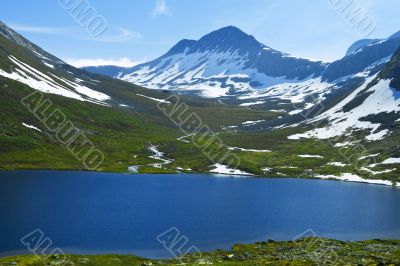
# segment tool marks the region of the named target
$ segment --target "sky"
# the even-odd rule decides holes
[[[330,61],[342,58],[347,49],[353,42],[363,38],[385,38],[400,30],[400,1],[396,0],[241,0],[122,0],[115,1],[97,0],[43,0],[39,1],[23,0],[2,0],[0,6],[0,19],[5,23],[50,53],[76,66],[115,64],[113,65],[129,66],[154,59],[162,55],[181,39],[198,39],[210,32],[225,26],[232,25],[255,37],[260,42],[277,50],[299,57]],[[75,4],[90,7],[93,12],[93,26],[96,16],[101,33],[96,36],[79,19],[69,6]],[[347,3],[349,7],[347,11],[358,11],[361,15],[352,21],[342,9]]]

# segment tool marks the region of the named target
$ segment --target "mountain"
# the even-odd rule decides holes
[[[347,56],[355,52],[359,49],[368,45],[376,43],[382,40],[380,39],[363,39],[355,42],[348,48],[346,52],[346,56]]]
[[[233,26],[229,26],[210,33],[198,40],[181,40],[164,55],[150,62],[130,68],[119,68],[107,74],[137,84],[156,89],[184,91],[190,91],[205,97],[216,97],[228,95],[238,95],[259,88],[264,88],[276,84],[301,80],[312,77],[319,76],[325,68],[326,63],[293,57],[287,54],[280,52],[260,43],[252,36],[245,33]],[[98,73],[105,73],[102,69],[89,67],[84,69]]]
[[[355,42],[350,46],[346,52],[346,55],[349,55],[355,52],[361,48],[370,45],[382,41],[386,39],[362,39]],[[400,36],[400,31],[399,31],[389,37],[388,39],[397,38],[399,38]]]
[[[149,88],[171,91],[181,94],[196,95],[207,98],[222,98],[226,103],[244,106],[251,108],[265,108],[269,110],[282,110],[294,116],[311,109],[318,102],[324,101],[325,105],[333,106],[344,95],[353,89],[368,77],[380,71],[400,45],[400,38],[395,34],[386,39],[369,39],[356,42],[350,47],[346,56],[339,60],[329,63],[293,57],[260,43],[252,36],[247,34],[235,27],[229,26],[210,33],[197,40],[181,40],[164,55],[152,61],[130,68],[125,68],[109,66],[99,67],[87,67],[86,70],[120,79]]]
[[[119,75],[125,68],[123,67],[110,65],[107,65],[103,66],[93,66],[83,67],[81,68],[89,72],[98,74],[100,75],[109,76],[111,77]]]
[[[327,67],[327,69],[323,72],[322,76],[323,80],[331,81],[361,72],[365,69],[374,65],[387,62],[394,53],[400,46],[400,36],[394,35],[389,38],[370,43],[360,47],[350,54],[341,59],[331,63]]]

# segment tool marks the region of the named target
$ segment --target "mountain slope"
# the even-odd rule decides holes
[[[0,76],[15,80],[28,85],[37,90],[47,93],[55,94],[83,101],[88,101],[100,104],[107,105],[112,98],[103,92],[90,88],[95,86],[96,81],[86,77],[80,78],[72,72],[69,73],[64,70],[69,66],[61,60],[49,54],[37,46],[33,44],[6,26],[2,22],[0,25],[0,41],[1,47],[0,54],[1,58],[0,62],[1,66],[0,72]]]
[[[392,133],[392,132],[400,117],[400,92],[397,87],[400,76],[400,48],[394,55],[382,71],[370,77],[360,86],[341,102],[312,121],[316,121],[325,119],[329,121],[329,125],[322,128],[318,128],[305,134],[296,136],[297,137],[308,137],[312,136],[325,139],[337,137],[343,135],[349,130],[367,130],[371,133],[364,138],[367,140],[379,140]]]

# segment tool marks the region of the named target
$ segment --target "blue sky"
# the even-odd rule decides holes
[[[106,64],[111,63],[127,65],[156,58],[164,53],[181,39],[197,39],[214,30],[229,25],[233,25],[254,36],[261,42],[275,49],[300,57],[320,59],[329,61],[342,57],[349,45],[363,36],[336,8],[334,4],[342,1],[353,2],[365,11],[365,15],[373,19],[376,24],[376,28],[369,37],[386,37],[400,30],[400,1],[396,0],[232,0],[121,0],[116,1],[96,0],[86,0],[107,22],[107,29],[99,37],[91,37],[58,1],[79,1],[77,0],[43,0],[39,1],[23,0],[1,0],[0,19],[49,52],[67,61],[77,65],[88,64]]]

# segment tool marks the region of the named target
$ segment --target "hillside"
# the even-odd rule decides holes
[[[388,86],[396,86],[398,73],[398,53],[388,62],[390,57],[370,65],[361,72],[332,83],[321,81],[324,63],[292,58],[258,43],[254,38],[231,27],[213,33],[207,37],[207,41],[186,41],[171,50],[167,56],[181,54],[182,50],[194,55],[198,49],[210,49],[202,43],[218,43],[221,49],[228,51],[233,47],[251,44],[256,51],[263,50],[266,56],[278,58],[291,78],[301,78],[305,75],[316,76],[296,83],[281,83],[266,89],[252,90],[237,97],[205,98],[183,93],[179,97],[181,102],[186,104],[190,114],[195,114],[200,118],[203,129],[200,133],[208,132],[218,140],[207,147],[212,150],[218,150],[218,156],[211,156],[202,149],[207,139],[202,138],[202,134],[191,135],[196,129],[192,127],[185,131],[160,109],[160,103],[171,104],[172,90],[157,90],[144,88],[124,81],[76,69],[30,42],[2,23],[0,33],[0,169],[85,169],[84,165],[46,128],[46,124],[20,102],[28,95],[38,90],[73,123],[104,155],[104,162],[94,170],[126,172],[130,171],[143,173],[204,172],[280,177],[326,178],[393,185],[399,185],[397,138],[398,112],[397,94]],[[221,154],[229,154],[237,159],[237,169],[229,169],[229,160]],[[258,70],[271,74],[265,64],[257,63]],[[291,69],[290,64],[303,65],[307,67]],[[336,132],[322,138],[320,132]],[[244,38],[238,43],[232,43],[238,36]],[[362,49],[366,58],[371,49]],[[382,105],[382,100],[387,99],[391,103]],[[379,111],[367,109],[379,106]],[[366,104],[360,104],[366,99]]]

